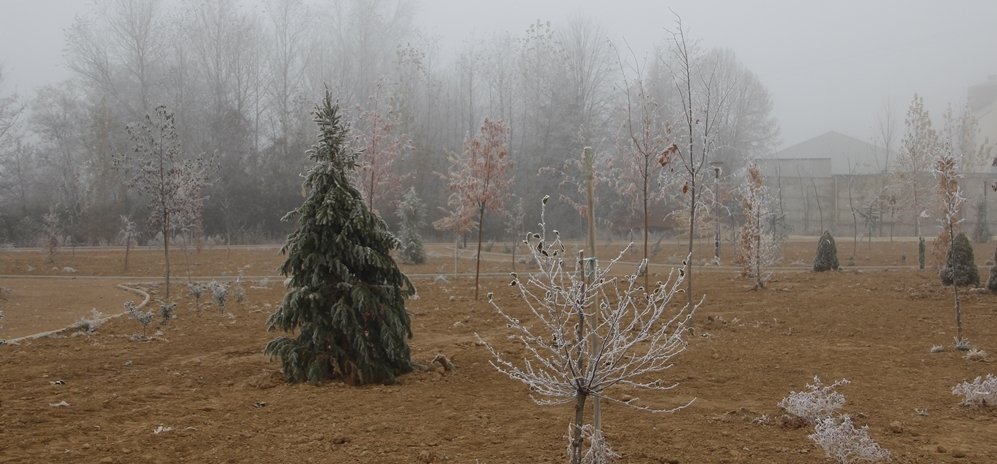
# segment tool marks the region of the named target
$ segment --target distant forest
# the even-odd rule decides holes
[[[640,165],[641,155],[687,139],[706,145],[709,162],[733,174],[749,160],[770,153],[779,135],[767,89],[729,49],[702,49],[674,17],[661,23],[661,44],[641,44],[653,52],[636,54],[627,43],[612,43],[595,20],[526,23],[520,31],[496,34],[446,53],[415,22],[411,3],[400,1],[356,0],[314,2],[274,0],[261,3],[235,0],[193,1],[116,0],[99,2],[65,31],[65,62],[74,77],[25,96],[5,92],[0,73],[0,243],[34,247],[44,242],[47,227],[57,227],[63,244],[121,244],[128,221],[136,223],[140,244],[163,240],[149,222],[150,206],[134,182],[136,144],[128,131],[162,106],[173,116],[182,157],[201,160],[207,168],[201,213],[195,222],[172,227],[218,243],[256,243],[282,241],[292,226],[280,219],[302,202],[302,179],[312,163],[306,153],[317,136],[311,112],[328,88],[351,126],[351,145],[357,156],[356,186],[394,231],[399,199],[412,187],[427,206],[426,237],[453,241],[453,233],[434,229],[432,223],[450,214],[454,202],[446,178],[452,160],[488,118],[505,125],[512,180],[502,204],[506,212],[522,201],[527,229],[538,220],[540,198],[551,195],[547,220],[569,236],[583,233],[580,160],[584,146],[594,147],[597,169],[597,212],[602,230],[623,235],[642,229],[641,195],[650,196],[650,230],[681,229],[681,220],[667,213],[683,210],[683,184],[668,178],[673,167],[658,163]],[[509,226],[514,214],[490,213],[483,235],[489,240],[509,240],[521,231]],[[677,74],[676,44],[689,46],[691,80]],[[699,172],[701,185],[712,187],[715,173],[708,166]],[[708,118],[684,124],[689,108]],[[649,194],[639,187],[641,175],[651,179]]]

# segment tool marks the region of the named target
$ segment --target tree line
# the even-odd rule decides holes
[[[455,212],[446,176],[455,157],[487,119],[503,125],[510,166],[504,204],[514,206],[521,197],[528,204],[548,193],[567,206],[579,206],[580,155],[584,146],[593,146],[599,167],[598,208],[607,229],[619,233],[667,227],[666,215],[678,231],[690,224],[666,213],[689,209],[681,185],[665,188],[668,166],[650,163],[637,170],[635,159],[655,160],[671,144],[709,156],[691,159],[693,187],[704,162],[723,163],[726,173],[771,150],[778,140],[771,100],[762,82],[729,50],[698,47],[691,39],[680,51],[672,37],[681,24],[662,24],[662,41],[636,54],[626,43],[614,43],[597,23],[582,18],[561,23],[535,22],[519,33],[499,33],[468,43],[449,55],[416,22],[412,2],[271,0],[261,3],[237,0],[193,1],[112,0],[98,2],[65,30],[64,60],[73,77],[26,95],[4,94],[0,70],[0,243],[37,246],[44,237],[44,214],[57,214],[61,240],[79,244],[121,244],[137,234],[140,242],[162,240],[163,228],[150,214],[149,198],[135,185],[136,143],[127,130],[164,108],[175,127],[178,154],[204,165],[200,218],[189,227],[198,238],[230,243],[281,241],[290,229],[280,218],[303,201],[302,177],[310,165],[305,154],[316,134],[309,110],[327,88],[342,108],[350,129],[350,145],[359,155],[353,181],[369,206],[395,229],[399,199],[412,188],[427,207],[422,234],[446,240],[453,236],[430,226]],[[490,225],[484,236],[502,240],[513,215],[483,207],[478,221]],[[549,209],[549,220],[582,231],[583,216],[566,207]],[[137,223],[138,232],[122,233],[129,221]],[[708,117],[708,122],[687,119],[700,111]],[[641,223],[639,205],[652,223]],[[527,211],[528,224],[538,213]]]

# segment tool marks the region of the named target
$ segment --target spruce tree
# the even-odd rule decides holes
[[[979,286],[980,282],[978,270],[975,262],[973,249],[967,236],[963,233],[959,233],[949,247],[945,264],[940,271],[939,275],[943,285],[969,286],[967,285]]]
[[[297,217],[297,228],[289,235],[281,252],[287,257],[280,270],[289,279],[282,303],[268,319],[268,329],[297,333],[297,337],[281,336],[268,343],[264,351],[269,357],[282,359],[284,376],[291,382],[308,381],[317,383],[330,378],[340,378],[351,384],[390,383],[399,375],[411,371],[410,352],[407,341],[411,336],[410,321],[403,300],[414,293],[413,285],[400,271],[389,253],[398,246],[398,241],[387,229],[381,218],[369,209],[349,179],[356,166],[356,155],[347,149],[347,130],[327,90],[323,103],[315,111],[315,121],[319,127],[319,141],[308,153],[316,164],[308,173],[305,183],[307,196],[303,204],[283,218]]]
[[[413,264],[420,264],[425,262],[425,254],[419,230],[425,226],[425,204],[418,196],[413,186],[403,196],[396,213],[400,221],[399,241],[400,239],[399,256],[404,263]]]
[[[839,269],[839,264],[835,242],[829,231],[824,231],[819,240],[817,247],[816,254],[813,266],[813,271],[820,272]]]

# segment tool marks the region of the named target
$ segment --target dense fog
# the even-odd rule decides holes
[[[162,106],[172,121],[178,159],[198,165],[197,211],[169,226],[175,235],[218,243],[280,242],[291,226],[280,219],[302,202],[302,176],[314,162],[306,153],[316,141],[312,110],[328,89],[351,126],[350,148],[357,153],[356,187],[394,230],[400,198],[412,188],[426,205],[425,237],[452,240],[446,219],[455,212],[454,166],[487,120],[502,123],[510,167],[499,207],[488,210],[484,234],[487,240],[509,240],[536,222],[540,197],[552,196],[548,221],[577,236],[584,228],[582,149],[592,146],[595,156],[597,211],[601,230],[625,238],[644,228],[670,235],[689,231],[689,204],[699,202],[705,208],[692,233],[708,235],[711,217],[733,230],[739,219],[734,192],[749,161],[772,158],[781,148],[839,129],[900,159],[907,127],[904,120],[915,93],[927,94],[935,128],[965,142],[965,170],[985,171],[991,159],[982,135],[990,129],[966,101],[967,89],[997,71],[991,53],[997,41],[975,36],[965,49],[930,57],[957,27],[951,18],[986,17],[987,2],[965,2],[918,34],[916,43],[896,38],[894,17],[921,28],[940,4],[896,2],[869,8],[876,16],[856,18],[845,9],[787,6],[781,18],[777,2],[740,2],[725,9],[626,2],[617,7],[586,3],[531,7],[518,3],[469,11],[465,2],[251,0],[175,1],[116,0],[82,4],[63,30],[44,30],[59,47],[60,80],[19,76],[12,84],[7,48],[0,52],[0,243],[36,246],[56,223],[64,243],[120,245],[129,223],[137,223],[140,244],[163,240],[148,223],[150,206],[140,184],[140,128]],[[889,198],[895,222],[903,192],[886,190],[896,162],[880,166],[884,180],[855,195],[849,186],[845,220],[858,224],[857,210],[877,208],[878,228],[867,217],[863,229],[882,235]],[[827,213],[808,211],[821,197],[813,171],[794,175],[814,184],[813,200],[802,182],[798,192],[807,209],[791,220],[780,203],[784,233],[820,232]],[[838,90],[821,87],[827,65],[842,85]],[[801,96],[808,93],[843,102],[816,107]],[[925,80],[918,80],[910,57],[923,63]],[[743,42],[730,30],[735,28],[747,34]],[[13,7],[27,15],[26,2]],[[491,14],[495,24],[479,26]]]

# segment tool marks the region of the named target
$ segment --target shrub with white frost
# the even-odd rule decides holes
[[[827,457],[840,464],[848,464],[860,462],[874,462],[887,461],[891,458],[889,451],[880,447],[868,434],[868,426],[855,428],[849,415],[843,415],[838,418],[830,417],[824,417],[817,420],[814,433],[807,436],[824,450]]]
[[[972,407],[985,407],[997,405],[997,378],[991,374],[987,374],[986,378],[980,377],[976,377],[973,382],[963,382],[953,387],[952,391],[953,395],[963,396],[962,405]]]
[[[830,417],[845,404],[845,396],[835,391],[836,387],[849,384],[848,379],[841,379],[829,385],[823,385],[818,376],[814,376],[814,384],[807,384],[807,390],[798,392],[794,391],[788,396],[779,402],[778,406],[791,416],[798,418],[808,424],[815,424],[819,419]]]

